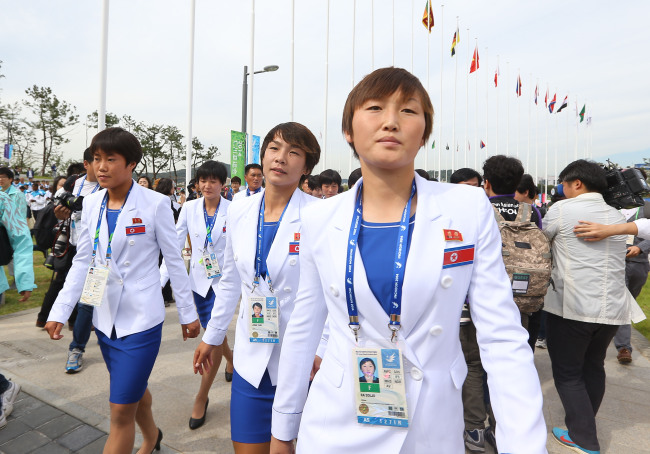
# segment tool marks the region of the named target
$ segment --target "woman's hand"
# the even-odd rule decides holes
[[[194,374],[198,373],[202,375],[209,372],[212,365],[211,353],[215,346],[206,343],[201,341],[198,347],[196,348],[193,359],[193,364]]]
[[[270,450],[270,454],[295,454],[295,449],[293,441],[283,441],[279,440],[272,436]]]
[[[310,376],[310,381],[314,381],[313,380],[316,374],[319,370],[322,362],[322,358],[317,355],[315,355],[315,356]]]
[[[199,335],[200,331],[200,324],[198,319],[188,324],[182,324],[181,327],[182,327],[183,339],[184,341],[190,338],[195,338]]]
[[[45,324],[44,328],[48,333],[51,339],[55,340],[59,340],[64,337],[64,336],[60,334],[61,330],[63,326],[63,323],[56,322],[54,321],[50,321]]]

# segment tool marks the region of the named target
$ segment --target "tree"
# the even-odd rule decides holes
[[[151,174],[153,179],[155,180],[159,172],[164,170],[169,161],[168,156],[163,149],[164,145],[164,141],[163,132],[164,126],[155,124],[147,125],[141,122],[136,125],[132,132],[138,139],[141,144],[143,152],[143,156],[136,173],[138,176],[143,173]]]
[[[116,115],[110,112],[106,112],[105,117],[105,127],[107,128],[111,127],[118,126],[120,122],[120,118]],[[88,115],[87,116],[86,129],[98,129],[98,113],[96,109],[95,111]]]
[[[54,161],[55,156],[60,153],[59,147],[70,140],[64,136],[70,131],[65,131],[78,123],[78,116],[76,113],[76,108],[64,101],[59,100],[49,87],[39,87],[35,85],[31,88],[27,88],[26,93],[30,99],[24,100],[24,105],[29,108],[36,118],[36,120],[32,122],[27,121],[26,124],[40,133],[43,146],[41,174],[45,174],[45,168],[51,160]]]
[[[177,160],[179,162],[185,161],[186,157],[185,149],[182,142],[184,137],[176,126],[167,126],[162,131],[162,137],[164,142],[163,147],[163,153],[167,156],[168,160],[167,168],[173,172],[174,180],[177,181],[178,179],[176,164]]]
[[[199,165],[206,161],[215,159],[216,157],[221,156],[217,146],[211,145],[206,149],[199,139],[195,136],[192,141],[192,168],[196,168],[198,163]]]

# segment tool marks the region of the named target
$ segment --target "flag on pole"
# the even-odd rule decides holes
[[[517,96],[521,97],[521,82],[520,75],[518,75],[517,83],[516,86],[516,90]]]
[[[494,81],[495,87],[498,87],[498,79],[499,71],[498,66],[495,71]]]
[[[456,31],[454,34],[453,41],[452,40],[451,54],[452,58],[455,54],[455,48],[456,46],[459,42],[459,32],[458,27]]]
[[[476,45],[472,60],[470,68],[470,74],[476,71],[479,67],[479,60],[478,49]]]
[[[485,143],[481,140],[480,144],[480,148],[482,149],[486,147]]]
[[[552,100],[551,101],[548,106],[550,114],[551,112],[552,114],[555,106],[556,100],[556,94],[554,94],[554,96]]]
[[[547,90],[545,97],[545,107],[549,108],[548,107],[548,87]]]
[[[422,22],[424,26],[429,32],[430,33],[432,28],[434,27],[434,18],[432,8],[430,1],[427,0],[425,7],[425,9],[423,15]]]
[[[435,149],[435,140],[433,140],[432,147],[432,149]]]
[[[449,146],[447,143],[446,148],[446,150],[449,150]]]
[[[583,122],[585,113],[586,104],[585,104],[579,114],[580,118],[580,122]]]
[[[558,109],[556,113],[560,113],[561,111],[562,110],[567,107],[568,103],[568,96],[565,96],[565,98],[562,104]]]
[[[536,85],[534,96],[534,101],[537,106],[538,103],[538,86]]]

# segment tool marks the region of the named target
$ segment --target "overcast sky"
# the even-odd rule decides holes
[[[329,67],[327,126],[325,122],[326,23],[327,0],[295,0],[295,102],[293,119],[308,126],[322,143],[327,130],[326,163],[348,176],[350,151],[340,132],[341,112],[351,85],[373,69],[394,64],[413,71],[429,90],[436,113],[433,136],[437,147],[422,149],[416,165],[424,168],[426,150],[429,169],[437,169],[439,151],[443,168],[457,167],[465,165],[465,149],[470,148],[466,164],[480,167],[486,152],[518,155],[530,173],[543,175],[547,148],[550,175],[554,173],[556,152],[559,170],[576,155],[583,158],[590,142],[594,159],[602,161],[609,157],[626,166],[650,156],[650,94],[648,53],[650,4],[646,2],[565,1],[527,2],[508,0],[495,2],[455,1],[441,9],[441,3],[434,3],[435,26],[429,36],[421,23],[425,0],[356,0],[356,26],[353,39],[353,0],[330,0]],[[63,147],[65,158],[80,157],[86,145],[85,117],[99,106],[101,15],[101,0],[0,0],[0,58],[3,62],[0,99],[4,103],[25,99],[25,89],[34,85],[49,86],[58,97],[75,106],[82,121],[69,134],[71,142]],[[126,114],[138,121],[177,126],[186,135],[188,111],[190,0],[111,0],[108,51],[107,110],[120,116]],[[240,130],[242,72],[250,57],[250,0],[226,1],[196,0],[193,134],[206,145],[218,145],[223,161],[230,162],[230,130]],[[273,125],[290,120],[291,0],[257,0],[255,24],[255,70],[271,64],[280,65],[278,72],[257,75],[254,82],[253,133],[263,136]],[[557,92],[557,109],[568,94],[569,106],[560,114],[549,114],[543,104],[547,86],[551,97]],[[477,37],[481,69],[467,78],[467,73]],[[576,127],[576,102],[593,120],[590,129],[583,123]],[[457,16],[461,35],[455,58],[449,54]],[[521,98],[516,97],[515,88],[518,73],[524,86]],[[498,55],[500,76],[499,89],[493,87]],[[531,100],[538,80],[540,95],[538,107]],[[371,6],[374,2],[374,55],[373,59]],[[427,82],[427,43],[429,39],[429,78]],[[453,154],[454,130],[459,151]],[[475,154],[481,140],[488,147]]]

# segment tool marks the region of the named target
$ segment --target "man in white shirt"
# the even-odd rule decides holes
[[[630,322],[630,297],[625,285],[625,262],[626,248],[624,236],[615,236],[598,243],[587,243],[573,234],[573,227],[583,220],[607,224],[620,224],[626,221],[617,210],[607,205],[601,195],[607,188],[605,172],[597,163],[579,159],[568,165],[559,175],[567,199],[553,205],[543,220],[543,231],[552,242],[553,261],[552,284],[546,296],[544,309],[547,313],[547,344],[556,388],[565,409],[567,429],[553,428],[553,435],[560,444],[589,453],[600,453],[595,417],[605,393],[605,377],[604,362],[607,348],[619,326]]]
[[[262,167],[258,164],[251,163],[245,167],[245,174],[244,178],[247,184],[246,190],[241,190],[237,193],[233,195],[232,201],[237,201],[256,193],[265,191],[262,187],[263,178]]]

